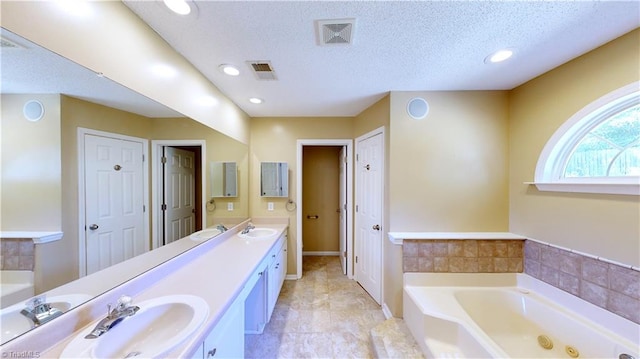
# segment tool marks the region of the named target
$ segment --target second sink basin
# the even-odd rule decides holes
[[[113,328],[96,339],[85,339],[86,335],[92,331],[96,323],[93,323],[79,333],[67,346],[60,357],[67,358],[152,358],[164,356],[179,345],[199,328],[209,314],[209,308],[207,304],[202,298],[190,295],[170,295],[132,304],[140,306],[140,310],[132,316],[125,319]]]
[[[204,241],[214,237],[222,233],[221,231],[215,228],[208,228],[194,233],[190,235],[190,238],[195,241]]]
[[[270,228],[253,228],[255,229],[251,229],[248,233],[241,233],[237,235],[240,237],[246,239],[265,239],[270,238],[275,235],[278,231],[274,229]]]
[[[18,303],[0,311],[0,326],[2,329],[0,332],[0,342],[3,343],[20,335],[34,327],[34,323],[28,318],[19,312],[27,306],[23,303]],[[83,294],[71,294],[65,295],[46,297],[46,301],[52,307],[64,312],[92,298],[91,296]]]

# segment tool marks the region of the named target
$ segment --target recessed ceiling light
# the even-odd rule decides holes
[[[240,72],[235,66],[227,64],[223,64],[219,66],[220,71],[221,71],[227,75],[232,76],[237,76],[241,73]]]
[[[263,100],[259,98],[253,97],[248,99],[250,100],[249,101],[254,104],[259,104],[263,103]]]
[[[180,15],[186,15],[190,13],[191,12],[191,8],[189,4],[188,4],[186,0],[164,0],[164,4],[171,10],[176,13]]]
[[[502,62],[512,57],[514,53],[512,49],[502,49],[490,55],[485,58],[485,63],[497,63]]]

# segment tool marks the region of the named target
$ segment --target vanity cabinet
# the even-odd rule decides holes
[[[267,299],[267,317],[270,318],[274,309],[286,275],[287,261],[286,251],[287,249],[287,239],[286,235],[283,235],[283,239],[277,243],[274,251],[272,251],[271,256],[272,261],[269,267]]]
[[[245,302],[245,334],[258,334],[262,333],[272,314],[285,278],[287,269],[287,235],[283,234],[277,241],[272,249],[258,267],[245,287],[245,289],[250,291]]]
[[[218,323],[208,335],[203,343],[193,355],[190,359],[228,358],[244,358],[244,301],[241,295],[234,302],[227,310]]]

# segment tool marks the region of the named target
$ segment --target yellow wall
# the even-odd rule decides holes
[[[453,92],[392,92],[390,107],[389,202],[389,231],[508,231],[508,97],[505,91],[457,91]],[[395,316],[402,316],[402,249],[385,240],[385,303]],[[411,119],[406,112],[407,102],[414,97],[423,97],[430,105],[428,116],[421,120]]]
[[[61,231],[61,201],[60,106],[59,95],[2,95],[1,118],[0,128],[1,132],[1,198],[0,227],[2,231],[22,231],[26,230],[43,231]],[[30,100],[39,100],[45,108],[44,117],[38,122],[28,121],[23,115],[23,105]]]
[[[229,227],[229,223],[224,219],[235,218],[247,218],[249,214],[249,196],[247,192],[249,179],[248,146],[229,137],[211,129],[202,124],[187,118],[177,118],[173,119],[153,119],[152,130],[148,135],[155,140],[172,140],[176,139],[185,140],[206,140],[206,167],[202,170],[206,171],[206,199],[211,199],[210,172],[210,161],[236,162],[238,170],[238,197],[215,198],[215,209],[208,205],[206,227],[212,226],[222,222]],[[234,211],[227,211],[227,203],[233,203]]]
[[[510,231],[543,241],[631,265],[640,266],[640,208],[637,196],[574,194],[554,192],[539,192],[534,186],[522,184],[527,181],[533,181],[537,160],[545,144],[558,128],[575,113],[588,104],[609,92],[640,79],[640,30],[636,30],[541,76],[513,90],[510,95],[510,145],[509,149],[510,177]]]
[[[287,198],[266,198],[260,197],[260,162],[287,162],[289,167],[289,198],[295,202],[297,198],[296,186],[297,160],[297,139],[352,139],[353,119],[349,117],[329,118],[311,118],[253,118],[251,122],[250,151],[250,178],[249,182],[250,212],[251,217],[289,217],[288,246],[288,274],[295,274],[297,270],[297,264],[295,258],[297,251],[297,237],[296,210],[289,212],[285,207]],[[267,211],[267,202],[274,202],[274,211]]]

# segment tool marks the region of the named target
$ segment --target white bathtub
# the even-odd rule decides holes
[[[636,324],[527,275],[511,273],[490,274],[436,273],[405,273],[403,301],[404,309],[404,320],[427,358],[571,358],[578,354],[577,358],[618,358],[620,354],[626,353],[640,359],[640,326]],[[544,349],[540,342],[552,344],[552,348]]]

